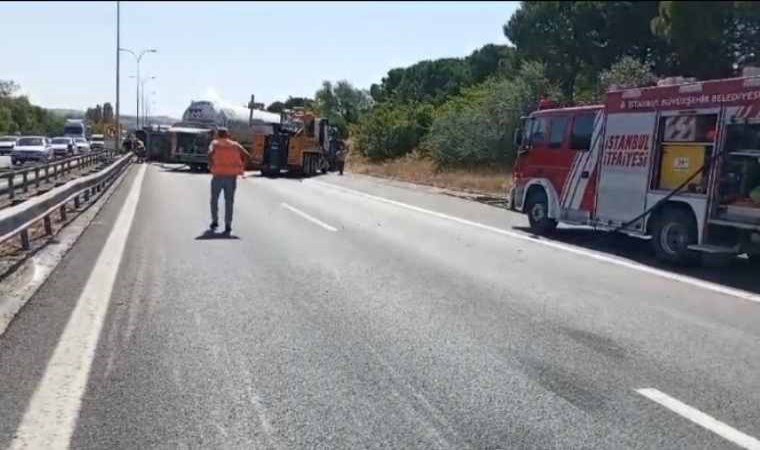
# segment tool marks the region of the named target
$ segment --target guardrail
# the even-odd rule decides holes
[[[66,203],[73,201],[76,208],[80,206],[81,198],[88,202],[90,197],[100,192],[116,178],[130,163],[133,155],[129,152],[99,172],[80,177],[28,201],[0,210],[0,245],[18,235],[21,239],[22,247],[26,250],[30,249],[29,228],[40,220],[44,222],[45,233],[48,235],[52,234],[51,216],[56,210],[60,212],[61,221],[65,221],[67,216]]]
[[[107,158],[113,156],[115,152],[109,148],[104,150],[76,156],[51,162],[51,163],[0,173],[0,181],[6,180],[5,186],[0,188],[0,196],[7,195],[8,200],[14,201],[19,190],[23,194],[28,193],[29,187],[33,185],[39,190],[41,182],[47,183],[52,179],[57,180],[71,173],[73,169],[81,169],[93,166]],[[21,180],[16,180],[21,176]]]

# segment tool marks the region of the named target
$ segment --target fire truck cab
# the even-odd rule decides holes
[[[651,239],[657,258],[674,263],[695,262],[700,252],[728,255],[747,253],[752,259],[760,254],[760,76],[698,82],[668,83],[654,87],[608,91],[604,105],[564,108],[540,108],[525,118],[516,138],[518,156],[514,169],[511,202],[512,207],[527,214],[533,231],[538,234],[549,234],[560,223],[582,225]]]

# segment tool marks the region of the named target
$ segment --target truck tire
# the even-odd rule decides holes
[[[545,235],[549,234],[557,228],[557,220],[548,217],[548,200],[543,190],[537,190],[530,193],[526,202],[525,210],[528,216],[531,230],[534,234],[541,235]]]
[[[682,209],[668,208],[656,216],[652,231],[652,242],[656,257],[662,261],[678,265],[692,265],[698,260],[698,253],[687,248],[691,245],[697,244],[698,238],[698,232],[696,222],[692,214]]]

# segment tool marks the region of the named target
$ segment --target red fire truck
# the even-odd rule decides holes
[[[657,257],[672,263],[694,262],[701,252],[728,255],[746,253],[752,260],[760,256],[760,76],[707,81],[678,83],[607,92],[604,105],[560,108],[540,108],[525,118],[515,137],[519,155],[514,170],[511,206],[528,215],[533,232],[544,235],[553,231],[559,222],[580,225],[642,237],[650,237]]]

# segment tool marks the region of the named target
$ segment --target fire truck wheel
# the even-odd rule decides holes
[[[685,210],[671,208],[663,211],[655,220],[652,237],[652,241],[657,258],[667,262],[683,265],[695,263],[698,259],[698,254],[687,247],[697,243],[697,227],[693,215]]]
[[[543,235],[551,233],[557,226],[557,221],[548,217],[548,201],[546,195],[542,190],[537,192],[531,193],[526,202],[526,209],[528,216],[531,230],[538,235]]]

